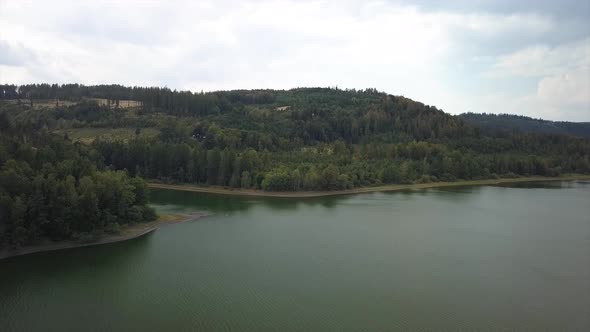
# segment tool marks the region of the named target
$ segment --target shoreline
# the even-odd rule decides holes
[[[74,241],[48,242],[37,245],[26,246],[16,250],[0,250],[0,261],[7,258],[26,255],[43,252],[62,250],[102,245],[126,241],[142,237],[152,233],[161,227],[168,225],[189,221],[193,221],[207,216],[207,214],[200,212],[189,214],[173,214],[160,216],[157,220],[145,223],[141,223],[130,226],[124,226],[119,234],[111,235],[104,235],[96,241],[84,243]]]
[[[149,188],[227,195],[240,196],[290,198],[306,198],[345,195],[376,192],[389,192],[437,188],[471,186],[507,184],[513,183],[536,182],[590,180],[590,175],[565,175],[558,177],[534,177],[508,178],[462,181],[448,182],[436,182],[416,184],[384,185],[386,186],[364,187],[346,190],[330,191],[278,192],[270,192],[259,190],[228,189],[221,187],[206,187],[184,184],[176,185],[153,183],[148,183]],[[47,242],[38,245],[26,246],[17,250],[0,250],[0,260],[12,257],[44,252],[102,245],[130,240],[142,237],[152,233],[161,227],[172,224],[196,220],[208,216],[203,211],[190,214],[174,214],[162,215],[156,220],[151,222],[136,224],[132,226],[124,226],[119,234],[113,235],[104,235],[96,241],[85,243],[75,241]]]
[[[468,180],[449,182],[435,182],[415,184],[405,184],[387,185],[371,187],[363,187],[345,190],[325,191],[276,192],[250,189],[229,189],[217,186],[211,186],[207,187],[187,184],[181,184],[177,185],[148,182],[148,188],[195,192],[226,195],[263,197],[298,198],[305,198],[355,194],[375,192],[387,192],[436,188],[487,185],[491,185],[530,182],[568,181],[579,180],[590,180],[590,175],[576,175],[566,175],[558,177],[543,177],[539,176],[531,177],[490,179],[478,180]]]

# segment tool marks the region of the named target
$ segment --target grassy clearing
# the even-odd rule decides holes
[[[98,138],[106,140],[120,140],[127,141],[136,137],[135,128],[73,128],[69,129],[59,130],[54,133],[62,135],[67,134],[72,141],[77,141],[88,144]],[[159,134],[159,130],[152,128],[142,128],[139,136],[142,138],[148,138],[153,137]]]
[[[141,102],[134,100],[119,100],[119,108],[134,108],[139,107],[141,106]],[[109,101],[108,99],[98,98],[90,98],[90,100],[96,101],[98,105],[103,106],[109,106],[113,108],[116,107],[115,101]]]
[[[71,106],[76,104],[76,102],[64,100],[60,100],[58,101],[54,99],[33,99],[33,110],[43,109],[50,108],[48,109],[54,108],[58,106],[63,107]],[[7,104],[13,104],[15,105],[19,103],[18,99],[11,99],[2,101]],[[24,105],[30,105],[30,101],[27,99],[21,99],[19,104]]]
[[[60,107],[65,107],[74,105],[79,102],[73,101],[64,100],[46,99],[33,99],[33,109],[51,108]],[[136,108],[141,107],[142,103],[140,101],[132,100],[119,100],[119,108],[123,109]],[[98,105],[103,106],[109,106],[112,108],[116,108],[116,103],[114,100],[110,100],[102,98],[85,98],[85,100],[95,101]],[[4,102],[10,104],[18,104],[19,102],[17,99],[4,100]],[[22,105],[29,105],[30,101],[27,99],[21,99],[20,102]]]

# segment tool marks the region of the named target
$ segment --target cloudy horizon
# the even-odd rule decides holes
[[[173,89],[199,91],[270,88],[281,89],[315,86],[364,89],[373,88],[395,95],[402,95],[454,114],[467,112],[509,113],[553,120],[590,121],[590,1],[512,1],[466,0],[448,1],[444,4],[428,1],[253,1],[249,0],[185,1],[146,0],[142,1],[0,1],[0,83],[66,83],[165,86]]]

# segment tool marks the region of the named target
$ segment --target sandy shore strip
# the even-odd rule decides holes
[[[154,183],[148,183],[149,188],[197,192],[228,195],[245,196],[276,197],[316,197],[342,195],[373,192],[385,192],[434,188],[486,185],[492,185],[529,182],[562,181],[585,180],[590,180],[590,175],[579,175],[575,174],[556,177],[532,177],[510,178],[491,179],[447,182],[436,182],[415,184],[390,185],[370,187],[364,187],[346,190],[330,191],[312,191],[290,192],[272,192],[260,190],[229,189],[217,186],[209,186],[207,187],[195,185],[181,184],[177,185]]]
[[[181,222],[197,220],[208,215],[202,212],[196,212],[194,213],[185,213],[161,215],[158,220],[146,223],[140,223],[130,226],[122,226],[120,234],[112,235],[106,234],[96,241],[84,243],[76,241],[47,242],[37,245],[23,247],[16,250],[10,250],[6,249],[0,250],[0,260],[6,258],[42,252],[76,248],[100,245],[130,240],[144,236],[153,232],[160,227]]]

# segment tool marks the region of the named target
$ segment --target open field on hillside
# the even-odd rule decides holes
[[[133,100],[119,100],[119,107],[122,108],[132,108],[139,107],[141,106],[141,102]],[[116,102],[114,100],[110,100],[102,98],[91,98],[89,99],[95,101],[101,106],[109,106],[114,107],[116,106]]]
[[[33,109],[54,108],[59,105],[61,107],[75,105],[76,102],[64,100],[46,99],[34,99],[33,102]],[[1,101],[8,104],[19,104],[19,100],[15,99],[6,100]],[[30,101],[27,99],[21,99],[20,102],[21,105],[30,105]]]
[[[121,140],[128,141],[136,136],[136,128],[73,128],[69,129],[59,130],[54,133],[62,135],[67,134],[70,139],[88,144],[97,138],[100,138],[106,140]],[[140,137],[147,138],[156,136],[159,132],[156,128],[142,128],[140,131]]]
[[[33,109],[51,108],[67,106],[72,106],[78,103],[75,101],[66,100],[44,99],[33,99]],[[119,100],[118,105],[119,108],[136,108],[141,106],[143,104],[139,101],[133,100]],[[95,101],[98,105],[103,106],[109,106],[113,108],[117,107],[116,101],[103,98],[89,98],[85,100]],[[30,101],[27,99],[21,99],[20,101],[17,99],[10,99],[2,101],[11,104],[18,104],[19,102],[23,105],[30,105]]]

